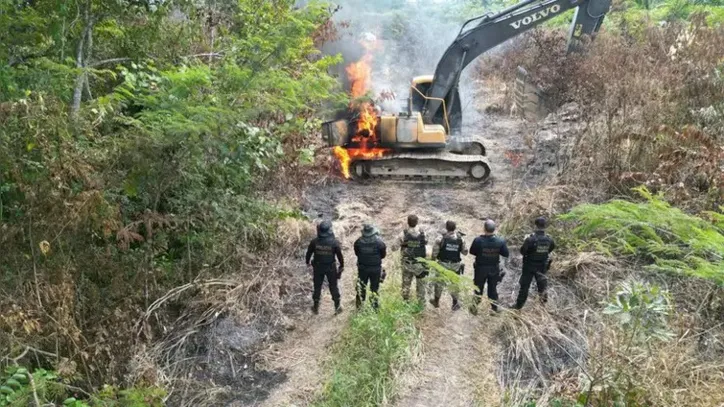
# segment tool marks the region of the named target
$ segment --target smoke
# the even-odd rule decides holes
[[[337,76],[348,90],[350,85],[347,79],[344,67],[361,59],[366,51],[359,40],[375,38],[379,45],[372,53],[372,75],[369,86],[372,96],[384,111],[395,113],[404,110],[412,78],[419,75],[433,75],[438,62],[447,48],[451,45],[463,24],[459,14],[466,0],[337,0],[338,10],[333,17],[337,24],[349,24],[344,28],[340,27],[341,37],[336,41],[325,44],[322,50],[327,55],[341,54],[344,59],[343,63],[333,68],[331,73]],[[466,106],[472,96],[472,83],[467,68],[460,80],[462,107]],[[393,92],[397,98],[392,101],[384,101],[378,96],[383,92]],[[477,15],[461,16],[466,19]]]

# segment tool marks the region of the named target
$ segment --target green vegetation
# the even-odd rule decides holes
[[[381,286],[380,293],[380,306],[377,312],[373,311],[367,301],[362,310],[352,316],[339,341],[333,346],[329,369],[331,375],[313,407],[359,406],[370,407],[380,405],[394,397],[396,389],[395,379],[398,373],[413,358],[420,340],[419,333],[415,325],[416,318],[423,308],[415,302],[407,302],[402,299],[399,286],[400,276],[396,268]]]
[[[59,371],[63,359],[72,362],[72,372],[62,372],[89,393],[107,383],[128,383],[131,355],[140,333],[134,326],[148,306],[175,286],[227,274],[244,274],[250,282],[257,270],[249,261],[249,254],[270,248],[278,232],[277,224],[294,212],[294,192],[311,168],[310,143],[319,127],[316,114],[326,106],[345,101],[336,80],[326,70],[340,59],[322,56],[317,48],[335,33],[330,27],[331,10],[324,4],[314,1],[297,8],[294,0],[168,1],[43,0],[30,2],[4,0],[0,2],[0,153],[0,262],[1,278],[0,354],[25,365]],[[178,315],[159,312],[140,339],[157,339]]]
[[[473,280],[470,276],[472,275],[472,271],[468,271],[467,275],[459,275],[454,272],[449,270],[443,266],[438,261],[422,258],[415,259],[426,266],[431,273],[426,278],[431,288],[436,283],[440,283],[444,285],[445,292],[456,291],[458,294],[458,298],[462,304],[472,305],[473,293],[476,289]]]
[[[679,209],[671,206],[659,196],[652,195],[644,186],[635,189],[646,201],[637,203],[623,200],[614,200],[600,205],[586,204],[574,208],[568,213],[561,216],[561,220],[576,221],[578,225],[573,229],[573,234],[581,240],[578,246],[580,250],[595,249],[611,255],[625,256],[634,255],[650,259],[654,263],[648,267],[654,270],[675,273],[681,273],[711,280],[724,286],[724,230],[721,226],[724,215],[720,213],[705,212],[715,222],[685,213]]]
[[[4,375],[0,375],[0,407],[24,407],[32,405],[61,405],[65,407],[161,407],[166,393],[163,389],[152,387],[147,388],[141,386],[128,390],[120,390],[111,386],[105,386],[97,393],[89,395],[81,389],[70,385],[69,380],[62,378],[56,373],[41,369],[37,369],[31,373],[25,367],[6,367]],[[81,395],[86,396],[83,400],[79,400]]]
[[[708,23],[714,25],[724,23],[724,3],[718,0],[708,1],[672,0],[627,0],[622,2],[620,6],[624,12],[614,14],[614,19],[611,25],[628,24],[636,24],[643,20],[648,20],[654,22],[673,22],[686,20],[698,13],[706,13]]]

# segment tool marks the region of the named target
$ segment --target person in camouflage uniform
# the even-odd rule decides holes
[[[408,215],[408,228],[404,230],[399,240],[402,254],[401,258],[402,264],[402,293],[403,299],[407,301],[409,299],[410,289],[413,278],[416,280],[416,294],[420,303],[424,308],[426,296],[426,283],[425,278],[428,273],[427,268],[414,259],[420,257],[425,258],[427,241],[424,232],[418,228],[418,217],[415,215]]]
[[[432,258],[437,260],[443,267],[459,275],[463,274],[463,267],[461,255],[467,255],[468,253],[462,234],[456,231],[456,226],[455,222],[448,220],[446,223],[446,233],[441,234],[436,240],[433,246],[432,254]],[[445,283],[437,280],[434,284],[434,298],[429,301],[435,308],[439,308],[439,303]],[[452,298],[452,311],[460,309],[457,289],[453,287],[449,290]]]

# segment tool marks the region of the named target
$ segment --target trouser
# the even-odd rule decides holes
[[[497,311],[498,309],[498,297],[497,286],[500,279],[500,275],[499,270],[475,270],[474,283],[477,289],[474,291],[476,305],[480,303],[483,293],[485,285],[487,284],[487,295],[491,302],[491,306],[492,310]]]
[[[424,307],[426,292],[426,279],[420,275],[425,271],[424,266],[418,263],[410,262],[405,262],[403,259],[402,266],[402,295],[404,300],[408,300],[413,277],[416,281],[416,293],[418,299]]]
[[[461,274],[461,263],[453,263],[440,261],[439,264],[451,271],[452,271],[459,275]],[[437,302],[440,298],[445,287],[445,283],[437,280],[434,284],[434,297]],[[458,287],[454,286],[449,289],[453,301],[453,305],[458,304]]]
[[[535,279],[538,293],[539,292],[541,301],[544,303],[548,301],[547,290],[548,280],[546,275],[545,266],[524,266],[519,282],[520,288],[516,303],[516,308],[522,308],[528,298],[529,289],[533,279]]]
[[[371,303],[374,308],[378,308],[378,293],[380,282],[381,272],[381,268],[358,268],[358,274],[356,304],[358,307],[365,301],[366,297],[367,286],[369,283],[369,287],[372,294]]]
[[[327,279],[331,296],[336,308],[340,303],[340,294],[338,286],[338,276],[336,266],[320,266],[314,268],[313,276],[314,288],[313,295],[312,297],[315,304],[319,303],[321,295],[321,289],[325,278]]]

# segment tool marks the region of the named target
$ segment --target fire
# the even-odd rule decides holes
[[[371,54],[366,54],[360,61],[349,64],[345,69],[348,78],[351,84],[351,97],[356,98],[362,96],[366,93],[369,86],[369,82],[371,75]]]
[[[350,178],[350,164],[357,159],[368,159],[381,157],[391,150],[377,147],[379,143],[376,130],[379,121],[379,117],[372,103],[368,102],[359,102],[353,101],[350,105],[350,110],[357,113],[357,126],[355,134],[350,140],[360,147],[351,148],[335,147],[334,153],[338,160],[345,178]],[[378,48],[379,44],[374,36],[369,34],[360,42],[366,53],[359,61],[349,64],[345,69],[351,85],[350,95],[354,98],[364,97],[369,88],[372,70],[372,51]]]
[[[375,144],[377,140],[375,129],[378,123],[379,119],[376,112],[371,104],[367,102],[363,102],[354,108],[359,113],[359,120],[357,124],[356,134],[352,139],[353,142],[361,143],[362,148],[368,148],[368,144],[370,140]]]
[[[334,148],[334,154],[340,163],[341,170],[344,177],[348,179],[350,178],[350,164],[357,159],[368,159],[383,157],[390,150],[381,148],[371,148],[367,149],[359,148],[352,148],[348,149],[338,146]]]

